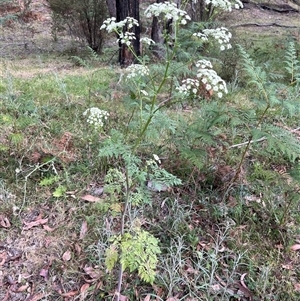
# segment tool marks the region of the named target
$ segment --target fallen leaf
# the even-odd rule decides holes
[[[85,291],[89,289],[90,285],[89,283],[86,283],[82,285],[80,289],[80,293],[84,293]]]
[[[291,264],[282,264],[281,266],[283,269],[292,270],[294,269],[293,265]]]
[[[128,298],[125,296],[120,294],[119,296],[119,300],[122,301],[128,301]]]
[[[293,251],[296,251],[300,249],[300,244],[296,244],[292,246],[289,248]]]
[[[76,242],[75,247],[75,248],[77,255],[80,255],[81,253],[81,248]]]
[[[174,297],[171,297],[166,300],[167,301],[178,301],[178,299]]]
[[[7,228],[11,227],[11,225],[8,219],[5,215],[0,215],[0,225],[5,228]]]
[[[83,221],[81,228],[80,235],[80,237],[78,238],[82,239],[84,238],[86,234],[88,229],[87,225],[87,221]]]
[[[97,197],[90,195],[86,195],[80,198],[82,199],[82,200],[90,202],[99,202],[101,199],[98,197]]]
[[[48,267],[46,268],[41,269],[41,270],[39,274],[40,276],[45,278],[46,281],[48,278],[48,271],[49,273]]]
[[[241,275],[241,277],[240,282],[245,289],[249,290],[244,281],[244,279],[247,274],[248,273],[245,273]]]
[[[0,253],[0,266],[4,265],[6,261],[8,256],[6,252],[2,252],[4,253]]]
[[[151,295],[147,295],[144,300],[145,301],[150,301],[151,299]]]
[[[69,261],[71,258],[71,251],[69,250],[67,250],[62,256],[63,261]]]
[[[87,275],[94,280],[96,280],[100,278],[101,277],[101,273],[100,271],[95,269],[92,267],[85,267],[84,270]]]
[[[43,225],[43,229],[47,231],[48,232],[52,232],[56,229],[54,228],[52,228],[47,225]]]
[[[33,227],[46,224],[48,222],[48,218],[44,219],[41,219],[31,222],[28,223],[24,221],[25,227],[24,225],[23,230],[28,230],[32,228]]]
[[[17,290],[17,292],[22,292],[26,290],[28,290],[26,289],[30,286],[29,285],[28,283],[24,285],[19,287]]]
[[[41,298],[48,296],[42,293],[38,293],[40,294],[33,295],[28,297],[25,301],[37,301],[43,299]]]
[[[294,286],[294,288],[296,292],[300,292],[300,283],[295,283]]]
[[[71,292],[63,293],[60,295],[63,297],[70,297],[78,295],[79,292],[77,291],[69,291]]]

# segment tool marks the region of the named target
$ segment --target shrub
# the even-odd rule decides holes
[[[107,16],[107,7],[104,0],[68,0],[64,1],[56,0],[47,0],[50,9],[51,9],[53,19],[52,30],[55,40],[57,37],[57,32],[68,29],[71,35],[78,38],[82,38],[86,40],[90,48],[99,53],[101,50],[105,35],[103,31],[100,31],[100,27]]]

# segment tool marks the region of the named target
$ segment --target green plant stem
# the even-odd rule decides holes
[[[152,119],[157,111],[163,107],[161,106],[155,108],[157,101],[158,95],[159,95],[167,80],[171,62],[177,48],[177,40],[175,37],[175,44],[170,56],[168,46],[167,47],[167,60],[163,78],[160,84],[154,94],[151,100],[151,104],[150,115],[146,121],[139,135],[136,140],[132,149],[132,153],[135,153],[140,144],[143,139],[152,120]],[[129,203],[130,195],[131,188],[129,182],[128,168],[126,165],[126,188],[124,209],[122,214],[121,223],[121,229],[120,234],[124,236],[125,220],[127,213]],[[116,293],[117,297],[117,301],[120,301],[121,291],[122,288],[123,270],[121,263],[119,272],[117,289]],[[128,47],[138,61],[141,62],[139,58],[136,55],[131,46]],[[178,29],[178,24],[176,24],[176,28]],[[142,109],[140,113],[142,115]]]
[[[170,68],[171,59],[175,53],[177,47],[177,43],[175,43],[173,50],[170,56],[168,54],[168,58],[163,78],[159,86],[153,96],[151,102],[151,106],[150,115],[145,123],[139,136],[136,140],[136,141],[132,149],[133,152],[135,152],[144,137],[145,134],[155,114],[161,107],[158,108],[154,110],[155,105],[157,102],[157,98],[163,87],[168,77],[169,68]]]
[[[125,187],[126,191],[125,196],[125,200],[124,209],[122,213],[121,224],[121,230],[120,232],[121,236],[124,235],[125,221],[125,220],[127,213],[129,203],[131,187],[130,188],[129,179],[128,169],[126,166],[126,185]],[[120,267],[118,279],[117,293],[116,291],[117,297],[117,301],[120,301],[120,297],[122,286],[123,272],[123,268],[121,264],[120,263]]]

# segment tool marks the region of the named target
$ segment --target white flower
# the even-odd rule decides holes
[[[227,90],[225,81],[217,75],[216,71],[212,69],[212,63],[206,60],[200,60],[196,63],[196,67],[198,67],[197,73],[197,77],[201,79],[201,81],[204,85],[206,90],[208,91],[212,90],[217,92],[217,91],[221,90],[225,93],[229,92]],[[217,95],[221,98],[223,95],[223,93],[218,91]]]
[[[226,0],[205,0],[205,3],[206,5],[211,4],[213,7],[223,9],[221,10],[230,11],[228,12],[232,11],[232,6],[233,6],[237,9],[242,8],[243,6],[242,2],[239,0],[235,0],[235,2],[233,5],[230,1]]]
[[[136,39],[135,34],[131,32],[127,32],[123,33],[120,33],[119,35],[119,39],[118,41],[122,43],[120,44],[126,44],[128,47],[131,43],[131,41]]]
[[[202,33],[198,33],[192,34],[195,36],[199,38],[205,42],[208,41],[208,40],[210,36],[214,38],[220,45],[220,50],[222,51],[226,49],[230,49],[231,47],[230,43],[229,43],[232,36],[232,35],[228,30],[228,29],[224,27],[219,27],[221,28],[211,29],[204,29]]]
[[[156,162],[157,161],[160,165],[161,163],[161,161],[158,155],[154,154],[153,155],[153,156]]]
[[[177,87],[178,92],[183,94],[185,95],[190,94],[195,95],[198,93],[199,81],[198,79],[186,78],[188,79],[186,79],[182,81],[182,85]]]
[[[210,61],[203,59],[198,61],[197,61],[195,65],[199,68],[200,67],[203,69],[208,68],[206,67],[211,68],[212,68],[212,65]]]
[[[155,42],[151,39],[147,37],[144,37],[140,39],[140,42],[144,43],[148,45],[155,44]]]
[[[175,3],[172,3],[168,1],[160,3],[156,3],[149,5],[145,12],[146,17],[149,18],[153,16],[157,17],[161,16],[165,19],[169,20],[173,20],[175,22],[180,21],[180,23],[184,25],[188,23],[186,22],[192,19],[190,17],[187,13],[187,12],[178,8],[177,7]]]
[[[129,31],[123,33],[123,28],[126,24],[128,30],[132,29],[135,26],[139,26],[139,24],[137,20],[131,17],[127,17],[127,18],[119,22],[116,22],[116,18],[112,17],[113,18],[109,18],[102,23],[104,24],[100,27],[101,31],[102,29],[106,29],[106,31],[110,33],[113,32],[117,33],[119,37],[118,42],[121,42],[121,44],[125,44],[128,46],[130,45],[132,40],[136,39],[134,33]]]
[[[82,114],[85,116],[87,116],[87,122],[95,128],[96,130],[104,126],[103,118],[105,120],[107,120],[109,115],[108,111],[102,110],[96,107],[93,107],[88,109]]]
[[[125,69],[125,73],[127,73],[127,79],[129,79],[140,76],[145,76],[149,75],[149,71],[148,67],[145,66],[140,64],[132,64]]]

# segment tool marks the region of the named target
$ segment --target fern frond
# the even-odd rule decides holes
[[[87,46],[87,49],[90,59],[94,61],[99,61],[99,57],[96,51],[94,51],[91,47]]]
[[[300,183],[300,163],[299,163],[295,165],[292,169],[288,171],[288,173],[293,179],[294,180],[299,183]]]
[[[182,148],[179,149],[181,157],[189,162],[199,169],[202,169],[206,162],[207,156],[206,151],[203,149],[195,149],[182,147]]]
[[[297,82],[299,83],[300,81],[300,65],[299,61],[297,57],[297,53],[294,42],[290,42],[286,51],[285,59],[284,64],[285,62],[285,69],[287,72],[290,78],[290,83],[293,84]]]
[[[265,91],[265,87],[264,85],[267,81],[267,74],[261,67],[257,66],[256,66],[254,61],[246,51],[240,46],[238,46],[240,54],[241,54],[243,70],[245,71],[248,78],[249,79],[248,83],[253,85],[257,87],[259,93],[264,93]]]
[[[277,126],[268,124],[264,125],[265,131],[265,135],[267,138],[267,151],[277,155],[283,156],[293,163],[300,158],[300,141],[287,130]]]
[[[152,184],[152,187],[156,187],[154,188],[159,191],[162,187],[167,186],[165,187],[170,187],[174,186],[179,185],[182,183],[180,179],[168,172],[164,169],[159,167],[156,163],[155,163],[150,166],[151,170],[150,175],[149,173],[149,178]]]
[[[83,59],[78,56],[71,56],[71,59],[74,61],[75,65],[82,67],[87,67],[85,68],[89,67],[89,65],[87,61]]]

